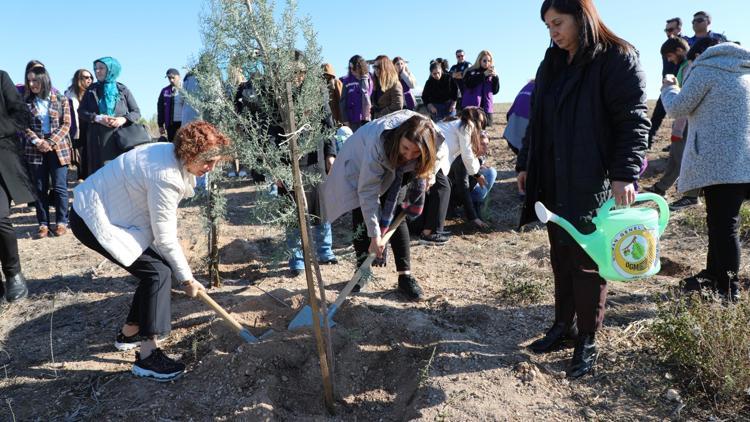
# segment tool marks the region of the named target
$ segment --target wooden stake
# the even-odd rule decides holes
[[[330,414],[334,414],[333,381],[331,374],[326,343],[330,344],[330,337],[325,339],[321,327],[319,304],[313,279],[311,263],[317,262],[316,257],[312,252],[310,242],[310,232],[308,226],[304,192],[299,164],[299,153],[295,134],[289,138],[289,143],[293,175],[293,188],[297,207],[301,240],[305,265],[305,272],[308,290],[309,301],[313,317],[313,330],[315,335],[321,368],[325,404]],[[287,96],[286,108],[287,116],[287,125],[286,132],[290,134],[296,131],[296,125],[293,108],[292,87],[291,82],[287,82],[286,86]],[[327,317],[327,308],[324,298],[322,303],[323,313]]]
[[[222,283],[219,273],[219,261],[218,238],[218,227],[215,221],[210,221],[210,226],[208,236],[208,252],[209,260],[208,265],[209,287],[220,287]],[[208,199],[208,214],[210,219],[214,213],[215,203],[214,182],[208,180],[206,184]]]

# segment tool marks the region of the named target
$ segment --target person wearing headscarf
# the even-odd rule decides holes
[[[117,80],[121,72],[121,65],[117,60],[111,57],[104,57],[94,61],[94,69],[97,82],[89,87],[78,110],[80,128],[87,132],[88,170],[90,175],[122,152],[116,144],[113,135],[117,128],[135,123],[142,117],[134,97],[128,88]]]

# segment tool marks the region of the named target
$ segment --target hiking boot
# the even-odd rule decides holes
[[[62,236],[66,234],[67,232],[67,228],[65,224],[57,224],[54,231],[55,236]]]
[[[128,351],[140,346],[141,340],[140,342],[139,334],[137,333],[131,336],[125,336],[121,329],[116,336],[116,340],[114,344],[115,348],[120,351]]]
[[[409,274],[405,275],[403,274],[398,276],[398,290],[403,294],[410,300],[415,301],[419,301],[423,299],[423,290],[419,285],[417,281],[412,275]]]
[[[572,361],[571,359],[571,364],[567,371],[567,376],[574,379],[578,378],[592,371],[598,357],[598,351],[595,342],[594,333],[589,334],[580,335],[576,341]]]
[[[49,234],[49,230],[47,226],[45,225],[41,225],[38,229],[36,236],[37,239],[47,238]]]
[[[25,278],[21,272],[12,276],[6,276],[5,299],[10,303],[20,300],[24,298],[28,295],[28,291]]]
[[[319,261],[319,264],[326,265],[336,265],[339,263],[336,257],[333,257],[333,258],[322,260]]]
[[[570,325],[563,322],[556,322],[547,332],[544,337],[533,342],[528,347],[528,349],[535,353],[547,353],[558,349],[567,344],[568,348],[574,339],[575,341],[578,335],[577,325],[574,323]]]
[[[143,359],[140,358],[140,353],[136,352],[136,360],[132,369],[132,373],[137,376],[154,380],[160,382],[165,382],[174,380],[178,378],[184,373],[185,365],[167,356],[160,348],[155,348],[147,358]]]
[[[441,246],[448,242],[448,238],[442,235],[435,232],[432,232],[430,235],[420,234],[419,239],[419,243],[423,245],[432,246]]]
[[[676,211],[691,207],[699,204],[698,198],[687,197],[683,197],[678,200],[670,204],[669,203],[669,207],[670,211]]]
[[[648,192],[654,193],[659,195],[664,196],[666,192],[663,190],[654,185],[655,186],[650,186],[644,187],[644,190]]]
[[[446,237],[449,237],[452,233],[453,232],[443,229],[441,230],[436,230],[436,234],[437,233]]]

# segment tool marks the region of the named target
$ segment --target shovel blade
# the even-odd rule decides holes
[[[258,342],[258,338],[252,335],[248,329],[244,327],[239,333],[240,336],[245,342],[250,343],[256,343]]]
[[[289,324],[288,330],[295,330],[308,327],[312,327],[313,323],[313,316],[311,307],[307,305],[302,308]],[[330,316],[328,318],[329,328],[333,328],[336,324],[332,319],[335,312],[335,308],[331,308],[328,315]],[[324,323],[322,315],[320,317],[321,328]]]

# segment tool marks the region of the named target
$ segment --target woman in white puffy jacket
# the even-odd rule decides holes
[[[208,122],[196,121],[182,127],[176,134],[174,143],[156,143],[136,148],[112,160],[74,189],[74,201],[70,219],[70,228],[81,243],[123,268],[140,280],[128,315],[116,338],[115,347],[120,350],[130,350],[140,345],[132,371],[135,375],[161,381],[176,379],[184,372],[185,365],[170,358],[156,346],[157,337],[167,335],[171,328],[170,292],[173,273],[187,294],[194,297],[203,286],[195,281],[178,239],[177,230],[177,209],[180,201],[194,194],[195,178],[212,170],[229,144],[229,139]]]
[[[420,243],[430,245],[442,245],[448,240],[442,233],[452,191],[458,194],[464,205],[467,220],[480,227],[487,227],[485,223],[477,215],[473,205],[469,176],[476,175],[478,182],[483,186],[486,182],[483,176],[479,174],[480,164],[478,153],[481,149],[481,132],[486,126],[487,121],[484,111],[477,107],[466,107],[459,114],[458,119],[437,122],[436,126],[445,138],[445,142],[440,147],[437,153],[438,162],[437,173],[435,177],[435,183],[428,192],[421,226]]]

